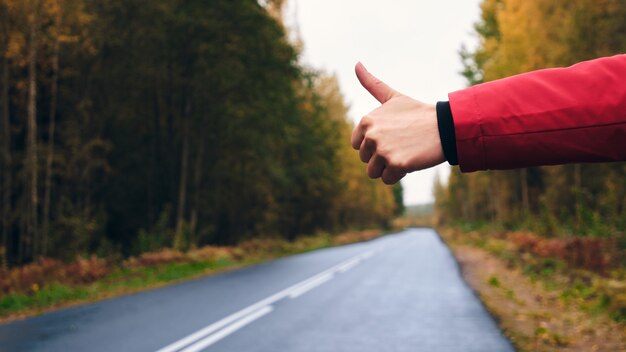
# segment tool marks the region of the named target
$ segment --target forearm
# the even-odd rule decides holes
[[[479,85],[449,94],[458,163],[464,172],[488,169],[506,169],[531,166],[583,162],[626,161],[626,54],[581,63],[568,68],[541,70]]]

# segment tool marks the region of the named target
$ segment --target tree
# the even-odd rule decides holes
[[[457,172],[451,173],[447,192],[438,192],[443,199],[438,201],[445,219],[459,218],[472,221],[491,221],[510,227],[527,226],[549,235],[556,233],[603,234],[623,230],[623,222],[615,217],[625,207],[623,188],[618,186],[624,167],[622,162],[604,165],[573,165],[533,168],[515,171],[486,172],[463,175]],[[620,2],[609,0],[599,2],[588,0],[565,1],[531,0],[484,0],[481,5],[481,21],[474,26],[481,41],[474,53],[462,48],[461,57],[464,64],[463,74],[471,85],[545,67],[565,66],[594,57],[622,53],[626,47],[626,32],[624,28],[626,17],[626,6]],[[479,210],[492,208],[492,215]],[[615,197],[603,196],[616,191]],[[613,219],[609,224],[599,219]]]
[[[134,0],[0,0],[0,88],[2,224],[4,259],[11,265],[24,263],[45,255],[68,260],[88,253],[130,255],[167,246],[181,249],[208,244],[232,244],[251,237],[272,235],[292,239],[302,234],[375,224],[387,224],[396,209],[392,190],[366,178],[356,154],[344,141],[351,128],[345,117],[347,110],[335,79],[298,64],[298,46],[289,42],[279,15],[282,1],[260,3],[248,0]],[[402,197],[396,188],[396,202]]]
[[[2,60],[1,77],[2,86],[0,94],[2,126],[2,149],[1,156],[2,174],[0,175],[2,182],[0,188],[2,191],[2,229],[2,252],[0,258],[0,264],[6,265],[7,263],[9,240],[9,233],[11,228],[12,202],[11,198],[12,192],[12,176],[11,171],[12,167],[11,144],[11,127],[9,113],[9,51],[10,37],[9,39],[10,20],[8,8],[5,3],[0,3],[0,33],[1,39],[0,43],[1,52],[0,56]]]

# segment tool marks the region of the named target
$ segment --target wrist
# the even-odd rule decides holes
[[[452,165],[458,165],[458,160],[456,146],[456,140],[454,122],[449,102],[437,102],[436,107],[437,122],[438,126],[441,145],[445,159]]]

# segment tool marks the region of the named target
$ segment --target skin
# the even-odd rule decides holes
[[[362,64],[358,63],[355,68],[356,75],[363,87],[383,105],[363,117],[353,131],[351,141],[353,148],[359,151],[360,160],[367,164],[367,173],[370,178],[381,178],[384,183],[389,185],[397,183],[408,173],[432,167],[444,162],[445,160],[440,140],[435,106],[420,102],[396,91],[367,71]]]

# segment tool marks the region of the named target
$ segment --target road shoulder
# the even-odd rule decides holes
[[[458,241],[451,230],[441,230],[442,237],[450,247],[460,265],[464,279],[474,289],[490,312],[497,319],[502,330],[519,351],[609,351],[626,350],[625,330],[623,325],[615,322],[604,314],[596,314],[583,310],[574,302],[568,302],[563,299],[563,287],[553,287],[547,290],[540,281],[532,280],[516,267],[509,265],[503,260],[487,250]]]

